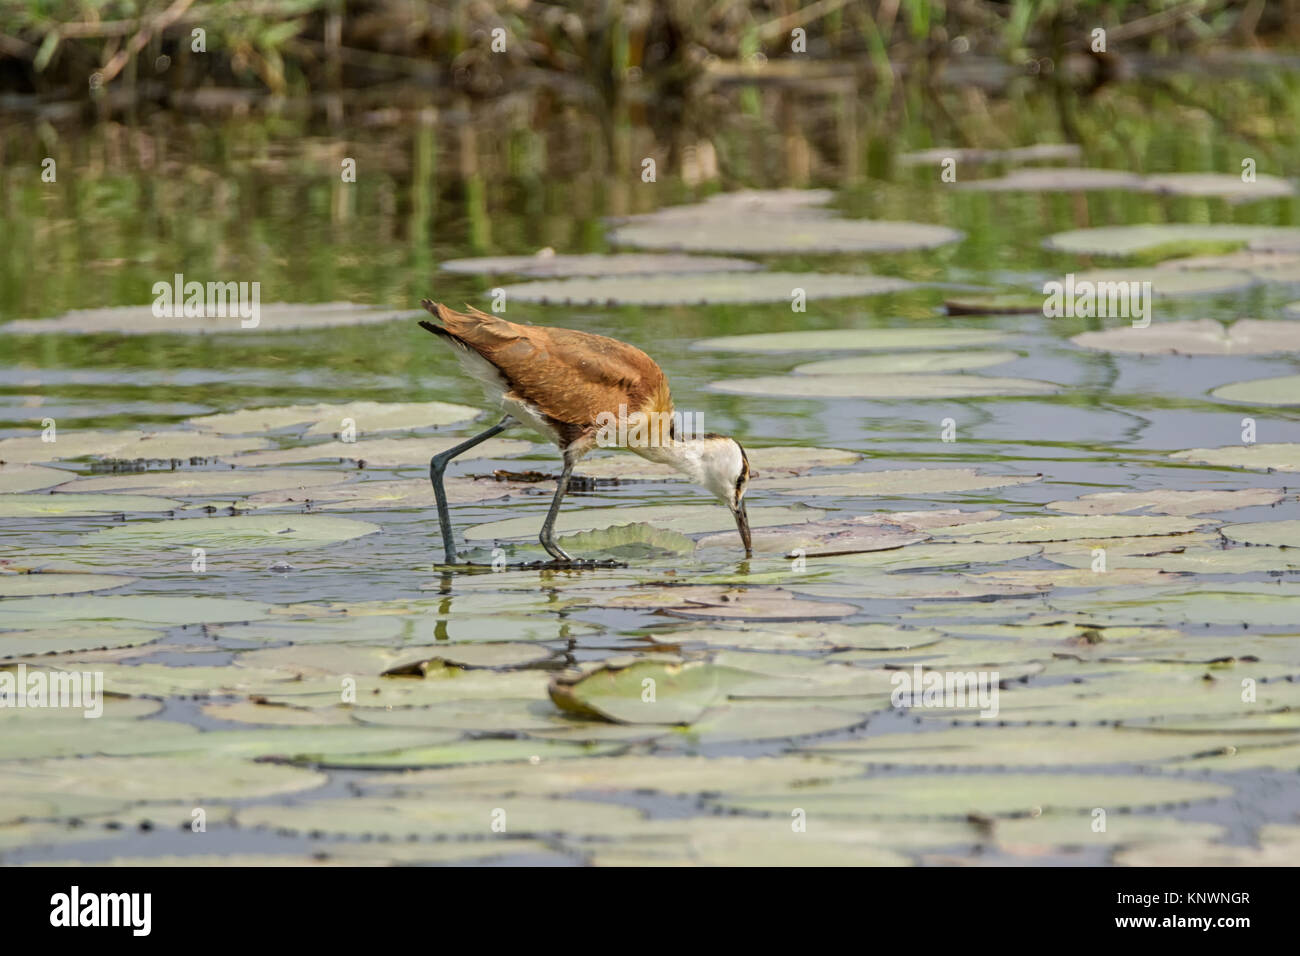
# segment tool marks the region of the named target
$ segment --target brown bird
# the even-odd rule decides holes
[[[496,425],[431,459],[430,476],[436,498],[447,565],[457,561],[443,479],[447,464],[460,454],[516,424],[526,426],[556,444],[563,454],[563,467],[547,517],[540,532],[540,543],[557,563],[570,564],[575,562],[554,540],[554,525],[576,463],[597,445],[626,448],[648,460],[671,465],[719,499],[734,515],[747,557],[752,553],[750,528],[743,500],[752,472],[742,446],[732,438],[713,433],[686,437],[677,427],[668,383],[658,364],[641,350],[615,339],[574,330],[517,324],[469,307],[466,315],[425,299],[421,303],[441,324],[423,321],[418,324],[450,344],[463,369],[482,385],[489,401],[506,413]]]

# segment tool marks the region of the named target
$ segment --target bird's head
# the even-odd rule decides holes
[[[742,445],[730,437],[713,434],[707,434],[690,442],[692,452],[686,462],[688,472],[694,480],[729,508],[735,519],[747,557],[752,554],[751,533],[743,499],[750,479],[758,475],[750,467]]]

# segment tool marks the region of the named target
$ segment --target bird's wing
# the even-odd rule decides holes
[[[568,329],[521,325],[470,308],[466,315],[441,306],[431,308],[447,330],[498,368],[518,397],[539,408],[549,419],[584,428],[591,427],[602,411],[618,416],[622,404],[627,414],[636,412],[672,414],[673,408],[667,380],[658,365],[640,349],[611,338]]]

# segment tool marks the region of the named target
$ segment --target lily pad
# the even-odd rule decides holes
[[[826,215],[813,216],[803,212],[781,215],[732,211],[723,215],[693,218],[681,216],[633,222],[614,228],[607,238],[615,246],[688,252],[715,252],[741,254],[888,252],[932,248],[960,241],[964,233],[942,226],[915,222],[836,219]]]
[[[59,517],[125,513],[170,511],[181,507],[180,501],[163,498],[121,494],[28,494],[0,496],[0,517]]]
[[[1007,333],[993,330],[937,328],[899,328],[895,329],[836,329],[747,334],[699,340],[691,348],[704,350],[754,352],[790,352],[830,350],[848,351],[857,350],[911,350],[981,346],[1007,338]]]
[[[239,314],[223,317],[161,317],[153,315],[153,304],[70,311],[56,318],[18,320],[0,325],[0,333],[35,334],[50,333],[83,334],[231,334],[256,335],[261,333],[382,323],[412,316],[411,310],[393,311],[340,302],[317,304],[292,304],[274,303],[259,306],[258,325],[245,328]]]
[[[1300,519],[1285,520],[1228,525],[1219,530],[1226,538],[1246,544],[1293,548],[1300,548]]]
[[[1050,394],[1060,391],[1060,385],[1036,380],[969,375],[879,374],[865,377],[860,374],[809,376],[768,376],[724,380],[711,383],[710,390],[731,394],[756,395],[780,398],[855,398],[885,400],[896,399],[941,399],[986,396],[1014,396]]]
[[[135,647],[159,640],[164,635],[161,630],[105,625],[97,623],[66,626],[55,625],[31,630],[0,632],[0,659],[7,659],[126,647]]]
[[[1143,177],[1120,170],[1068,167],[1016,168],[997,178],[963,181],[956,184],[959,189],[988,192],[1073,192],[1093,190],[1140,190],[1144,184]]]
[[[1264,443],[1258,444],[1192,449],[1171,453],[1169,458],[1222,467],[1233,467],[1290,472],[1300,472],[1300,443]]]
[[[1019,817],[1055,811],[1085,814],[1100,805],[1117,811],[1220,799],[1232,795],[1232,788],[1220,784],[1147,775],[1017,774],[983,774],[964,772],[952,774],[924,774],[837,781],[779,794],[725,795],[717,801],[723,808],[789,816],[792,807],[804,808],[809,816],[903,819],[914,818],[966,818],[972,814],[989,817]]]
[[[1218,522],[1178,516],[1086,516],[1053,516],[1013,518],[963,525],[935,532],[936,538],[965,539],[989,543],[1044,542],[1088,538],[1134,537],[1148,535],[1173,535],[1185,533]]]
[[[1114,312],[1130,304],[1129,297],[1133,290],[1149,282],[1153,297],[1173,297],[1222,294],[1246,289],[1257,283],[1256,277],[1245,271],[1203,269],[1179,271],[1153,268],[1095,270],[1074,274],[1074,284],[1076,300],[1082,283],[1091,283],[1096,295],[1094,306],[1098,313],[1104,308]],[[1110,287],[1126,290],[1112,297],[1108,291]],[[1151,331],[1149,327],[1138,331]]]
[[[856,495],[902,496],[911,497],[925,495],[977,491],[1028,484],[1041,480],[1042,475],[1001,475],[982,473],[974,468],[917,468],[813,475],[764,481],[760,487],[778,491],[783,494],[807,496],[814,495],[852,496]],[[950,522],[941,522],[935,527],[946,527]]]
[[[98,623],[104,626],[154,624],[173,626],[189,624],[251,621],[265,618],[270,608],[261,602],[230,598],[152,595],[124,596],[83,596],[72,602],[53,597],[14,598],[0,602],[0,628],[27,629],[42,628],[79,622]]]
[[[63,429],[56,433],[56,441],[46,442],[40,437],[15,437],[0,439],[0,459],[9,462],[41,462],[88,457],[111,458],[127,460],[162,460],[198,458],[218,458],[269,446],[265,439],[221,437],[203,433],[178,431],[150,433],[135,431],[105,432],[80,432]]]
[[[637,661],[626,666],[604,665],[592,671],[575,676],[560,675],[551,682],[547,690],[554,704],[564,712],[622,723],[683,725],[693,723],[712,707],[725,702],[727,689],[750,678],[746,673],[700,661],[687,662]]]
[[[1212,391],[1211,396],[1226,401],[1239,402],[1257,405],[1300,405],[1300,374],[1242,382],[1223,386]]]
[[[819,376],[868,375],[916,373],[931,373],[982,368],[1015,360],[1020,357],[1016,352],[967,350],[948,352],[918,352],[861,356],[815,362],[797,366],[792,372],[797,375]]]
[[[562,511],[556,524],[556,531],[562,534],[604,529],[623,524],[646,523],[658,528],[689,534],[719,531],[734,527],[734,519],[723,505],[651,505],[635,507],[607,507]],[[534,537],[538,533],[540,516],[524,516],[485,523],[468,528],[464,534],[467,541],[485,541]],[[764,507],[748,509],[750,525],[755,529],[819,520],[824,513],[815,509],[798,507]]]
[[[125,545],[143,547],[196,546],[234,550],[276,549],[290,551],[324,546],[379,532],[378,525],[352,519],[317,515],[268,516],[256,515],[133,522],[91,533],[82,538],[83,543],[97,545]]]
[[[1162,174],[1143,177],[1141,191],[1167,195],[1205,197],[1221,197],[1235,203],[1293,196],[1295,189],[1287,180],[1265,174],[1257,174],[1251,182],[1244,181],[1239,173],[1206,173],[1183,172]]]
[[[59,469],[43,467],[36,465],[0,462],[0,493],[20,493],[46,488],[66,482],[75,477],[72,473]]]
[[[1043,314],[1044,300],[1042,296],[1022,293],[1003,293],[1001,294],[979,294],[959,296],[945,300],[945,310],[950,315],[992,315]]]
[[[1109,256],[1129,256],[1153,247],[1186,242],[1239,242],[1243,244],[1253,241],[1290,240],[1300,235],[1300,228],[1241,225],[1179,223],[1175,224],[1139,225],[1086,228],[1056,233],[1043,242],[1047,248],[1073,253]]]
[[[73,574],[49,573],[9,574],[0,574],[0,598],[58,594],[69,594],[118,588],[134,582],[135,578],[123,575],[99,574]],[[0,636],[0,649],[4,646]]]
[[[343,430],[343,419],[352,419],[358,434],[408,430],[455,424],[471,420],[480,414],[480,410],[472,407],[439,402],[413,403],[386,403],[363,401],[334,405],[322,404],[248,409],[190,419],[187,423],[197,428],[228,435],[275,431],[308,424],[307,435],[333,435]]]
[[[339,484],[341,479],[336,473],[322,470],[268,470],[258,471],[228,470],[211,471],[203,470],[128,473],[81,478],[60,486],[56,493],[118,491],[131,491],[139,493],[157,493],[188,497],[219,496],[239,496],[276,490],[294,490]]]
[[[243,466],[259,466],[322,461],[346,461],[373,467],[428,466],[430,457],[464,442],[464,437],[429,437],[425,438],[379,439],[351,442],[335,441],[297,447],[256,452],[232,459],[232,464]],[[532,450],[532,443],[508,439],[489,439],[462,455],[460,461],[511,456]]]
[[[865,275],[806,273],[747,273],[723,272],[676,275],[669,282],[660,276],[618,276],[539,281],[503,286],[504,294],[511,299],[528,302],[599,305],[685,305],[727,302],[789,302],[799,289],[807,299],[858,297],[896,292],[916,287],[914,283],[897,278]]]
[[[256,508],[269,508],[310,503],[316,510],[346,510],[427,509],[435,506],[434,494],[428,478],[393,480],[368,480],[315,488],[268,491],[250,496],[241,505]],[[523,483],[457,475],[443,480],[448,503],[457,504],[490,500],[523,493],[536,488],[540,494],[553,489],[551,483]]]
[[[581,276],[585,277],[635,275],[673,275],[694,273],[745,272],[763,269],[760,263],[744,259],[668,254],[556,254],[549,249],[534,255],[468,258],[444,261],[440,266],[444,271],[466,274],[518,274],[538,278]]]
[[[1186,491],[1155,489],[1149,491],[1103,492],[1084,495],[1076,500],[1054,501],[1045,506],[1053,510],[1082,515],[1097,514],[1111,515],[1137,511],[1153,514],[1190,516],[1248,507],[1272,505],[1282,500],[1284,492],[1278,489],[1249,488],[1238,490],[1221,490],[1213,489]]]
[[[1203,319],[1155,323],[1145,328],[1126,326],[1078,334],[1070,339],[1075,345],[1105,351],[1147,354],[1224,355],[1267,354],[1300,350],[1300,322],[1251,320],[1242,319],[1227,327],[1215,320]]]

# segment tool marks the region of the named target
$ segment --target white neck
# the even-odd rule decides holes
[[[630,450],[648,460],[669,465],[722,500],[727,500],[740,468],[740,454],[737,444],[729,438],[714,436],[665,442],[645,447],[628,446]]]

